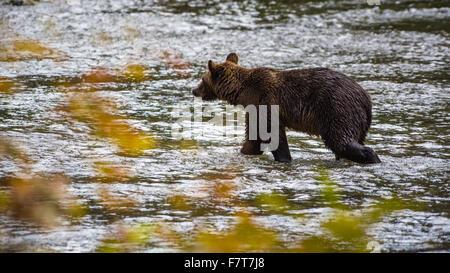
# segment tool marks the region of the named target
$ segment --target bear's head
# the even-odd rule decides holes
[[[193,95],[209,101],[219,99],[228,100],[228,97],[232,91],[236,89],[239,84],[237,80],[237,69],[238,57],[236,53],[230,53],[227,57],[225,62],[218,64],[215,63],[211,60],[208,61],[208,70],[202,77],[201,83],[199,84],[197,88],[193,90]]]

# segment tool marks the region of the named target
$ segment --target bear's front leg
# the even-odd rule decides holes
[[[259,155],[263,154],[263,151],[261,151],[261,141],[255,140],[246,140],[243,145],[243,146],[240,151],[241,151],[242,154],[249,155]]]
[[[279,136],[279,144],[277,149],[273,151],[272,151],[275,161],[286,163],[290,163],[292,161],[292,157],[291,157],[289,148],[286,135],[285,129],[284,127],[280,127]]]
[[[261,155],[264,153],[261,149],[261,141],[259,137],[258,136],[256,140],[249,140],[249,132],[250,128],[249,127],[249,113],[246,113],[245,120],[245,124],[246,128],[245,133],[245,141],[242,148],[240,150],[242,154],[249,155]],[[257,126],[256,129],[258,128]]]

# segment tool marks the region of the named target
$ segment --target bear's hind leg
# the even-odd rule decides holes
[[[375,163],[381,163],[381,161],[378,156],[372,148],[368,147],[366,147],[356,142],[352,142],[348,144],[347,144],[345,148],[341,153],[337,153],[336,157],[340,157],[345,158],[358,163],[368,164]]]

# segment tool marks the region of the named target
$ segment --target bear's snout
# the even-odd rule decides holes
[[[192,92],[194,96],[198,97],[198,89],[194,89]]]

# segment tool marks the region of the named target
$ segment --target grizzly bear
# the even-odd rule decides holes
[[[204,100],[224,100],[233,105],[241,105],[245,107],[249,105],[262,106],[279,105],[279,143],[277,148],[272,151],[275,160],[281,162],[291,162],[291,157],[286,136],[286,127],[294,130],[321,137],[325,144],[335,155],[337,160],[342,158],[361,163],[380,163],[381,161],[373,149],[364,146],[364,142],[371,123],[372,113],[372,104],[369,94],[353,79],[339,72],[326,68],[317,68],[290,70],[284,71],[262,67],[250,69],[238,65],[238,55],[231,52],[227,57],[225,62],[217,64],[210,60],[208,64],[208,71],[203,75],[201,83],[193,92],[194,96],[200,97]],[[262,155],[261,145],[264,141],[259,138],[249,140],[249,121],[247,112],[245,141],[240,152],[247,155]]]

